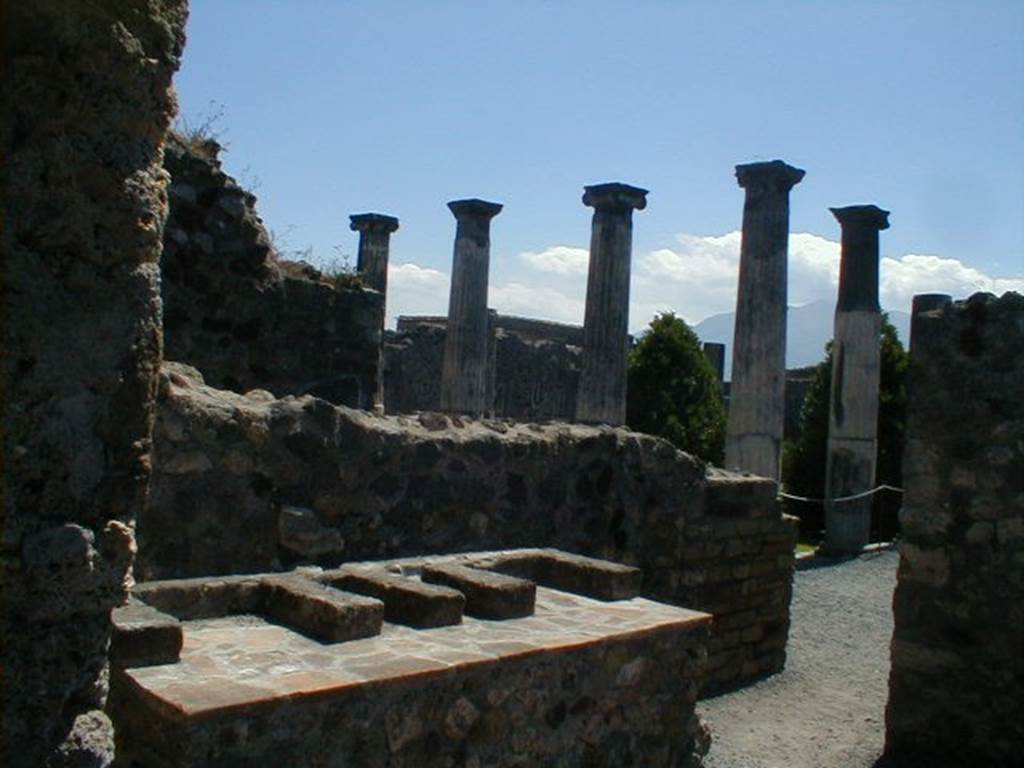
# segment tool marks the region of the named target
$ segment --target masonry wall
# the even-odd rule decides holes
[[[160,166],[164,135],[176,107],[169,85],[182,53],[185,0],[98,0],[89,3],[35,0],[0,5],[0,243],[2,270],[3,519],[2,570],[0,763],[6,767],[51,765],[104,766],[112,760],[112,728],[102,709],[107,695],[107,653],[111,608],[123,601],[134,553],[133,524],[145,500],[151,462],[151,427],[161,343],[158,264],[166,207],[166,175]]]
[[[214,385],[240,392],[262,388],[279,396],[312,393],[336,403],[371,409],[376,391],[384,306],[382,294],[359,288],[339,288],[336,282],[305,263],[280,260],[255,209],[255,198],[221,170],[216,142],[188,141],[172,135],[167,148],[165,166],[171,176],[170,213],[164,237],[162,298],[164,306],[165,358],[193,364]]]
[[[574,419],[580,367],[581,327],[510,316],[495,315],[493,336],[493,396],[491,400],[493,413],[506,418],[535,421]],[[388,413],[409,413],[426,410],[438,410],[440,406],[440,375],[444,345],[446,317],[400,317],[396,332],[387,332],[385,344],[385,407]]]
[[[913,318],[907,437],[904,458],[905,503],[901,516],[903,535],[898,583],[894,600],[895,624],[887,717],[886,752],[944,765],[1017,765],[1024,745],[1024,541],[1024,297],[1009,292],[999,299],[986,293]]]
[[[796,522],[780,515],[772,482],[722,473],[707,474],[703,465],[660,439],[619,429],[452,419],[438,413],[385,417],[333,406],[317,398],[273,398],[257,391],[248,397],[211,389],[184,367],[167,365],[160,388],[153,500],[140,527],[139,579],[273,570],[306,561],[324,564],[436,552],[547,546],[636,565],[644,570],[646,595],[682,606],[713,611],[723,622],[710,662],[715,687],[779,669],[783,664]]]

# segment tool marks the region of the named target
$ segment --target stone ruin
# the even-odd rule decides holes
[[[325,755],[343,755],[352,763],[418,767],[437,764],[492,766],[575,764],[673,766],[706,749],[708,739],[693,711],[711,616],[642,599],[640,570],[551,550],[520,550],[364,564],[272,574],[153,582],[137,586],[129,605],[114,612],[112,711],[118,724],[119,758],[124,765],[178,767],[235,763],[323,764]]]
[[[905,502],[900,516],[904,539],[894,605],[895,623],[886,725],[886,751],[893,756],[919,758],[926,764],[1019,765],[1024,744],[1024,421],[1024,297],[1009,292],[1001,298],[982,293],[954,304],[948,296],[926,295],[915,297],[912,332],[909,412],[904,460]]]
[[[425,764],[445,754],[486,765],[498,752],[540,762],[571,748],[569,764],[698,762],[705,737],[693,713],[694,698],[781,669],[785,659],[796,521],[780,515],[774,479],[709,469],[664,441],[617,427],[617,383],[625,342],[616,313],[628,288],[630,210],[643,207],[644,190],[617,184],[588,188],[595,270],[610,313],[585,327],[575,414],[613,426],[519,423],[479,417],[479,398],[461,414],[380,415],[383,297],[378,290],[340,288],[315,270],[275,259],[248,197],[208,158],[198,166],[164,135],[175,108],[170,84],[183,48],[184,1],[72,4],[39,0],[4,10],[0,126],[4,340],[3,721],[3,765],[110,765],[114,755],[113,713],[125,761],[182,765],[232,760]],[[1013,293],[916,313],[904,555],[897,594],[887,749],[894,755],[941,753],[1012,762],[1021,745],[1020,409],[1021,303]],[[802,173],[779,162],[737,169],[746,193],[744,251],[769,262],[784,248],[789,189]],[[779,400],[772,394],[766,430],[741,418],[730,432],[735,446],[772,445]],[[480,596],[497,593],[519,608],[515,618],[481,618]],[[484,262],[486,235],[476,222],[462,232],[471,262]],[[776,333],[733,355],[775,363]],[[479,322],[473,348],[458,347],[451,358],[478,366]],[[364,269],[387,245],[380,241],[359,252]],[[593,592],[605,577],[630,588]],[[960,397],[962,380],[985,397]]]
[[[164,249],[161,261],[165,359],[189,361],[212,385],[240,392],[260,388],[280,396],[311,394],[351,407],[372,408],[380,399],[379,357],[384,314],[383,293],[358,287],[340,288],[312,266],[279,258],[255,209],[255,198],[221,170],[215,142],[196,149],[172,133],[165,148],[164,167],[171,177],[168,217],[164,232]]]
[[[710,641],[706,688],[710,692],[783,668],[797,520],[781,515],[773,481],[709,469],[663,440],[619,429],[566,424],[520,424],[427,413],[416,416],[381,416],[333,405],[312,397],[276,399],[260,390],[243,396],[206,386],[195,369],[165,362],[160,382],[154,438],[154,473],[149,504],[138,520],[137,578],[145,580],[278,570],[309,562],[327,566],[354,560],[384,559],[434,552],[544,546],[625,563],[642,569],[645,596],[716,615],[716,630]]]

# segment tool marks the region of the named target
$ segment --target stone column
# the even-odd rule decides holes
[[[487,401],[487,377],[489,321],[487,303],[490,244],[490,220],[502,210],[502,205],[477,199],[453,201],[447,204],[457,221],[441,388],[441,409],[448,412],[480,415],[491,409]]]
[[[625,423],[626,407],[626,378],[628,334],[628,313],[632,236],[632,211],[646,208],[646,190],[619,183],[586,186],[582,203],[595,209],[593,213],[581,369],[576,409],[576,420],[585,423],[601,423],[617,426]]]
[[[386,295],[390,235],[399,229],[399,220],[392,216],[375,213],[350,215],[350,229],[360,233],[360,238],[357,261],[357,269],[367,287]]]
[[[357,261],[357,271],[361,276],[365,286],[381,294],[382,300],[380,343],[378,350],[377,377],[377,385],[373,405],[374,411],[383,412],[385,408],[384,399],[383,341],[386,322],[386,298],[390,235],[399,229],[399,222],[397,218],[387,215],[375,213],[350,215],[350,229],[360,232],[360,238]]]
[[[879,398],[881,314],[878,301],[879,285],[879,231],[888,228],[888,212],[871,205],[830,209],[842,227],[839,289],[834,324],[828,446],[825,489],[825,511],[826,533],[823,551],[837,555],[858,553],[869,543],[873,497],[835,503],[833,499],[857,494],[874,488],[877,450],[877,429]]]
[[[703,352],[710,363],[716,375],[718,381],[721,385],[724,379],[724,369],[726,345],[722,343],[706,342],[703,345]]]
[[[729,415],[726,445],[726,467],[778,480],[785,411],[785,370],[789,209],[789,191],[804,177],[804,171],[777,160],[736,166],[737,183],[746,190],[743,217]]]

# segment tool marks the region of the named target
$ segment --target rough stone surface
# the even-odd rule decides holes
[[[491,341],[493,368],[489,375],[493,391],[486,411],[497,416],[532,421],[574,419],[579,380],[582,327],[566,325],[511,316],[496,315],[493,319]],[[434,317],[399,317],[397,331],[385,333],[384,362],[385,408],[388,413],[408,413],[418,411],[435,411],[440,409],[440,378],[447,319]]]
[[[949,765],[1019,765],[1024,739],[1024,491],[1024,297],[1009,292],[1000,299],[985,293],[913,317],[907,439],[904,457],[905,502],[899,518],[904,535],[896,596],[886,743],[888,753],[936,760]]]
[[[169,87],[184,43],[185,0],[99,0],[87,3],[40,0],[29,3],[4,3],[0,15],[0,231],[3,423],[2,623],[0,629],[3,676],[0,763],[6,766],[107,765],[111,758],[110,725],[101,711],[106,693],[107,645],[111,634],[110,610],[124,599],[134,551],[132,524],[146,497],[153,404],[161,348],[158,263],[166,208],[166,175],[160,166],[164,135],[176,107]]]
[[[642,569],[644,596],[717,614],[709,686],[726,685],[780,669],[784,660],[795,532],[794,519],[781,517],[772,482],[718,471],[707,477],[703,465],[659,439],[622,430],[563,424],[527,424],[454,418],[426,427],[418,418],[379,416],[331,405],[315,398],[256,399],[210,388],[179,366],[168,366],[162,376],[155,433],[157,453],[151,503],[139,526],[139,579],[275,570],[301,560],[280,542],[278,522],[281,505],[309,508],[346,542],[342,551],[309,559],[321,565],[428,553],[549,546]],[[178,471],[180,456],[202,457],[188,460],[189,471]]]
[[[441,766],[699,766],[708,739],[694,711],[710,616],[638,598],[604,603],[569,593],[537,588],[537,612],[524,618],[490,622],[467,617],[462,624],[423,630],[385,623],[379,636],[327,646],[251,615],[189,622],[180,663],[119,671],[114,675],[111,708],[118,724],[119,752],[123,765],[148,767],[230,765],[408,766],[418,768]]]
[[[255,209],[255,198],[221,170],[216,144],[194,147],[174,135],[168,142],[165,165],[173,180],[169,190],[170,212],[164,236],[164,254],[161,262],[166,359],[183,361],[197,368],[211,384],[243,393],[258,388],[280,395],[312,393],[336,403],[370,409],[378,397],[379,359],[384,307],[383,293],[356,288],[340,289],[316,269],[304,263],[280,260]]]

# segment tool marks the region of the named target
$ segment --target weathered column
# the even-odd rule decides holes
[[[785,370],[789,209],[789,190],[803,178],[805,172],[778,160],[736,166],[737,183],[746,190],[743,218],[728,427],[726,445],[726,467],[778,480],[785,411]]]
[[[617,426],[625,423],[629,293],[632,237],[632,211],[646,208],[646,190],[619,183],[586,186],[582,203],[595,209],[593,213],[581,369],[576,409],[576,420],[585,423],[601,423]]]
[[[399,220],[392,216],[375,213],[350,215],[350,229],[360,233],[360,237],[357,260],[357,270],[362,277],[365,286],[386,296],[390,235],[399,229]]]
[[[487,376],[489,323],[487,304],[490,240],[490,220],[502,210],[502,205],[477,199],[453,201],[447,204],[457,221],[441,388],[441,409],[448,412],[482,414],[490,409],[487,399]]]
[[[724,379],[724,370],[726,345],[722,343],[706,342],[703,345],[703,353],[710,363],[716,375],[718,381],[721,385]]]
[[[838,502],[832,500],[861,493],[874,487],[877,449],[877,429],[879,397],[881,313],[878,301],[879,285],[879,231],[888,228],[888,212],[871,205],[830,209],[842,227],[839,289],[834,323],[825,496],[826,535],[823,550],[831,554],[850,554],[860,552],[869,541],[873,496]]]
[[[381,314],[380,343],[378,350],[377,377],[377,385],[373,404],[374,410],[383,412],[384,406],[383,333],[386,322],[386,298],[390,235],[399,229],[399,220],[392,216],[375,213],[350,215],[350,229],[360,232],[360,237],[357,261],[357,271],[361,276],[365,286],[380,293],[384,303]]]

